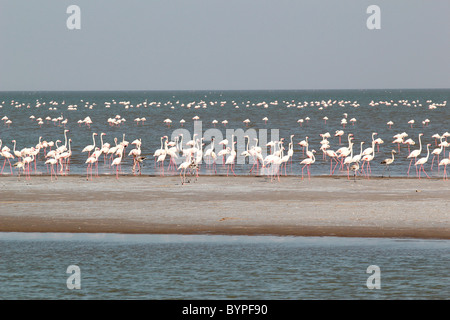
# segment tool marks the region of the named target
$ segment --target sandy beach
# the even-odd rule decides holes
[[[314,177],[310,180],[301,181],[299,177],[282,177],[280,182],[272,182],[266,177],[246,177],[200,176],[198,180],[182,185],[178,176],[165,177],[145,176],[122,176],[117,180],[112,176],[103,176],[87,182],[84,176],[59,176],[57,181],[50,182],[50,176],[35,176],[28,180],[22,178],[4,176],[0,178],[0,232],[57,232],[163,234],[220,234],[300,236],[387,237],[402,238],[450,239],[449,199],[450,183],[441,179],[426,179],[384,178],[348,180],[344,177]]]

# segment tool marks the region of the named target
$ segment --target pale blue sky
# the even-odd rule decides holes
[[[450,0],[398,0],[394,1],[334,0],[316,1],[286,0],[133,0],[126,1],[96,0],[42,0],[38,1],[0,0],[0,90],[179,90],[320,89],[450,88]],[[367,6],[375,4],[381,8],[381,30],[370,30],[366,28]],[[67,30],[67,6],[75,4],[81,8],[81,30]]]

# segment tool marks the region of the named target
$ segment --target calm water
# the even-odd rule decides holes
[[[223,236],[76,234],[0,233],[0,298],[5,299],[275,299],[449,299],[450,293],[448,265],[450,261],[449,241],[319,237]],[[65,283],[69,276],[66,272],[68,265],[78,265],[81,273],[81,290],[69,290]],[[367,289],[366,282],[370,275],[366,271],[369,265],[377,265],[381,271],[381,289]]]
[[[80,151],[87,145],[92,144],[92,133],[98,133],[95,145],[100,146],[100,133],[106,133],[103,141],[114,145],[114,138],[122,142],[124,133],[127,141],[131,142],[135,139],[142,139],[142,155],[150,158],[144,162],[143,174],[161,174],[161,170],[155,166],[153,152],[161,146],[161,137],[166,135],[174,139],[176,129],[186,129],[191,136],[194,132],[194,116],[198,116],[202,123],[201,134],[212,128],[220,129],[222,137],[216,137],[216,152],[219,148],[217,142],[226,136],[230,141],[232,132],[226,129],[254,130],[262,145],[274,138],[284,138],[286,150],[292,133],[294,137],[294,155],[292,164],[288,166],[287,173],[295,175],[301,174],[300,161],[305,158],[299,142],[309,136],[310,149],[316,149],[316,162],[311,168],[311,175],[329,175],[330,162],[322,159],[320,134],[330,132],[331,151],[347,145],[347,134],[352,133],[354,137],[354,154],[360,154],[360,142],[365,142],[363,148],[371,147],[372,133],[376,131],[384,142],[376,152],[372,167],[372,175],[381,175],[384,168],[379,162],[389,157],[392,149],[397,149],[397,145],[392,143],[394,134],[405,132],[417,143],[410,150],[419,148],[418,134],[423,133],[423,146],[421,157],[426,157],[426,144],[431,142],[430,152],[437,147],[433,135],[450,131],[450,111],[446,102],[450,96],[450,89],[440,90],[369,90],[347,91],[212,91],[117,92],[0,92],[0,118],[7,117],[13,122],[8,126],[5,120],[0,122],[0,138],[12,151],[14,138],[18,143],[16,149],[35,146],[41,136],[43,141],[61,140],[60,146],[65,143],[64,128],[69,129],[68,138],[72,139],[71,173],[85,173],[87,154]],[[407,145],[402,145],[395,162],[391,167],[391,176],[405,176],[409,165]],[[235,174],[249,174],[252,164],[236,164]],[[132,157],[125,157],[122,168],[124,174],[131,174]],[[37,167],[37,173],[47,173],[42,149]],[[98,170],[101,175],[114,173],[111,168],[100,161]],[[117,117],[127,120],[119,126],[109,126],[107,119]],[[61,116],[69,122],[64,126],[58,122],[46,121],[46,116],[54,119]],[[442,171],[430,171],[431,157],[425,167],[429,174],[440,178]],[[79,125],[77,120],[82,120],[89,116],[92,120],[92,126]],[[213,169],[202,165],[201,174],[213,174]],[[345,132],[340,143],[334,132],[341,129]],[[44,124],[40,125],[29,116],[42,117]],[[226,168],[219,164],[217,174],[226,174]],[[245,148],[245,143],[238,143],[238,156]],[[173,121],[170,129],[162,122],[168,118]],[[205,137],[205,150],[210,147],[210,137]],[[146,117],[146,122],[136,123],[133,119]],[[340,124],[345,115],[348,123],[345,128]],[[272,137],[271,132],[278,129],[279,136]],[[246,118],[251,121],[247,128],[243,122]],[[395,122],[391,129],[387,124],[388,120]],[[223,119],[229,121],[226,127],[221,123]],[[413,128],[407,123],[411,120],[415,120]],[[427,119],[431,122],[424,127],[422,123]],[[357,119],[353,126],[349,120],[353,118]],[[298,122],[299,118],[305,120],[301,126]],[[184,143],[193,137],[185,136]],[[436,109],[430,109],[429,105],[437,105]],[[181,118],[186,121],[182,127],[180,123]],[[3,174],[10,174],[9,166]],[[217,120],[218,124],[214,127],[212,120]],[[323,119],[326,115],[329,119],[326,123]],[[168,156],[165,165],[167,175]],[[346,174],[343,170],[334,174]],[[132,148],[131,144],[127,149],[127,154]],[[380,104],[370,105],[372,101]],[[250,146],[255,145],[252,139]],[[266,136],[263,130],[268,130]],[[267,124],[263,119],[268,118]]]

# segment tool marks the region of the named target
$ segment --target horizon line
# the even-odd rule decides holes
[[[349,88],[345,89],[341,88],[337,89],[119,89],[121,90],[113,89],[102,89],[82,90],[84,89],[76,90],[9,90],[0,90],[0,94],[3,93],[19,92],[22,93],[45,92],[204,92],[208,91],[217,92],[245,91],[384,91],[395,90],[393,91],[402,90],[450,90],[450,86],[449,88],[441,87],[443,88],[353,88]]]

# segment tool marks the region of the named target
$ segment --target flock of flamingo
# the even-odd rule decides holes
[[[186,174],[198,177],[201,166],[205,165],[217,175],[217,162],[221,162],[223,167],[227,167],[227,176],[231,174],[236,175],[234,170],[238,157],[236,145],[238,141],[234,135],[229,139],[205,141],[195,134],[190,141],[183,141],[184,136],[180,135],[171,140],[166,136],[160,137],[160,148],[145,157],[141,152],[142,138],[136,139],[130,143],[135,147],[126,153],[129,142],[125,140],[125,133],[120,139],[114,138],[115,145],[103,141],[104,133],[92,133],[92,144],[85,146],[80,153],[86,155],[86,180],[93,180],[93,175],[98,176],[99,161],[103,158],[103,164],[115,171],[118,180],[123,161],[127,156],[133,158],[132,174],[141,174],[143,161],[153,156],[155,165],[161,175],[179,173],[182,184],[186,183]],[[304,150],[298,160],[302,168],[301,177],[303,181],[305,167],[309,180],[311,176],[310,168],[317,161],[316,156],[317,151],[311,147],[307,136],[300,142],[294,143],[294,135],[290,135],[288,146],[284,137],[277,141],[271,141],[264,145],[259,145],[258,139],[245,136],[245,146],[240,154],[245,164],[252,164],[249,173],[269,175],[271,179],[280,181],[280,175],[287,175],[287,167],[294,161],[294,149],[295,143]],[[47,142],[40,137],[37,145],[16,150],[16,140],[11,140],[13,151],[0,140],[0,156],[4,158],[1,173],[2,175],[8,162],[10,169],[10,174],[13,175],[13,167],[17,168],[19,178],[22,173],[30,180],[33,169],[36,173],[38,160],[43,159],[51,180],[57,179],[58,175],[67,175],[70,171],[70,162],[72,155],[72,138],[68,138],[69,129],[64,129],[64,144],[59,140]],[[365,141],[360,141],[359,154],[354,146],[355,136],[351,133],[347,133],[347,145],[341,146],[341,137],[345,136],[344,130],[349,121],[353,126],[358,121],[354,118],[347,120],[348,114],[344,112],[344,117],[341,121],[342,130],[335,130],[334,137],[339,138],[339,147],[335,150],[331,150],[329,140],[332,136],[329,132],[320,134],[321,140],[317,149],[322,152],[322,161],[330,161],[330,175],[334,174],[337,168],[349,178],[352,171],[355,181],[358,174],[370,179],[372,170],[370,166],[384,141],[376,137],[378,133],[374,132],[367,148],[363,148]],[[384,166],[383,177],[386,170],[390,173],[390,167],[399,155],[401,146],[407,144],[408,152],[406,159],[410,161],[406,175],[410,176],[411,165],[415,166],[416,176],[421,180],[422,174],[430,178],[424,167],[429,161],[429,157],[433,155],[430,170],[436,165],[438,172],[443,165],[443,179],[448,180],[446,168],[450,161],[450,152],[447,158],[445,148],[449,146],[448,139],[450,133],[435,134],[429,138],[434,139],[436,147],[430,150],[432,143],[427,143],[424,148],[422,142],[423,132],[417,135],[419,148],[412,151],[409,149],[417,143],[404,132],[393,136],[391,157],[378,160]],[[348,101],[332,101],[310,102],[321,110],[331,105],[359,107],[359,103]],[[49,123],[65,127],[68,121],[62,115],[58,117],[36,118],[30,115],[30,119],[38,122],[39,126],[43,125],[45,120]],[[419,106],[418,101],[401,100],[396,103],[392,101],[372,102],[368,105],[396,105]],[[119,126],[127,120],[118,115],[108,119],[109,126]],[[131,107],[150,106],[155,103],[144,103],[133,106],[126,102],[119,102],[127,109]],[[304,108],[309,103],[299,104],[283,101],[289,107]],[[78,125],[84,124],[90,127],[92,121],[90,116],[78,121]],[[193,103],[182,106],[198,108],[206,108],[206,103]],[[438,104],[427,101],[429,109],[445,106],[446,102]],[[1,120],[9,127],[13,122],[5,115]],[[134,119],[136,125],[144,123],[147,119],[143,117]],[[301,125],[310,121],[309,117],[296,120]],[[173,121],[167,118],[163,121],[169,128]],[[257,105],[267,109],[270,104],[263,102]],[[430,123],[429,118],[421,122],[424,127]],[[69,105],[67,110],[76,110],[76,105]],[[242,122],[248,127],[251,119],[246,119]],[[56,102],[51,102],[51,109],[55,109]],[[386,123],[390,128],[395,124],[390,121]],[[223,120],[222,125],[226,127],[229,121]],[[414,119],[407,122],[413,128]],[[265,123],[269,121],[268,117],[261,118]],[[215,119],[212,122],[215,127],[219,122]],[[186,120],[181,119],[180,124],[182,127]],[[325,115],[322,120],[326,123],[328,119]],[[17,160],[14,164],[10,163],[13,158]],[[211,143],[208,147],[204,148],[205,143]],[[105,103],[107,109],[112,103]],[[277,100],[270,105],[278,105]],[[196,116],[192,119],[196,121],[200,118]],[[426,156],[421,155],[426,148]],[[84,106],[90,109],[95,105]],[[240,107],[233,101],[235,108]],[[95,140],[98,135],[100,144]],[[169,162],[166,170],[165,161]]]
[[[160,138],[161,147],[153,152],[155,167],[159,169],[161,175],[165,174],[165,161],[169,162],[167,169],[170,174],[179,171],[182,184],[186,182],[186,174],[198,176],[200,167],[204,164],[217,174],[217,161],[227,168],[227,176],[231,173],[235,176],[234,168],[238,156],[235,146],[237,142],[233,134],[231,141],[225,139],[218,142],[213,138],[209,147],[204,149],[204,138],[198,138],[195,133],[192,139],[184,144],[182,133],[170,142],[167,135]],[[13,150],[6,146],[0,141],[1,155],[4,159],[1,173],[2,175],[7,162],[13,175],[12,167],[17,167],[19,178],[22,170],[28,180],[34,167],[35,172],[40,152],[52,180],[57,179],[57,175],[65,175],[69,173],[72,153],[71,145],[72,139],[67,136],[69,129],[64,129],[65,144],[58,145],[63,142],[57,139],[55,143],[43,141],[41,136],[38,145],[16,151],[16,141],[12,140]],[[330,161],[330,175],[333,175],[337,167],[342,171],[346,171],[348,180],[352,171],[354,180],[358,173],[370,180],[371,174],[371,164],[379,150],[379,145],[385,142],[379,138],[375,139],[376,132],[372,133],[372,140],[369,147],[363,149],[364,141],[360,142],[359,154],[354,147],[354,136],[351,132],[347,134],[348,145],[341,147],[334,151],[330,149],[329,139],[331,136],[329,132],[321,134],[320,149],[322,153],[322,161]],[[291,136],[286,150],[284,137],[277,141],[270,141],[264,146],[258,145],[258,139],[254,138],[251,148],[249,135],[244,137],[246,142],[245,150],[240,154],[243,158],[245,163],[253,164],[249,173],[265,174],[279,181],[282,174],[287,175],[287,165],[292,163],[294,156],[294,135]],[[87,154],[86,165],[86,178],[92,180],[94,167],[98,177],[98,164],[102,157],[104,165],[114,168],[118,180],[123,158],[127,155],[133,159],[132,174],[141,174],[141,163],[149,157],[142,155],[141,149],[142,139],[135,139],[130,145],[136,146],[126,154],[126,149],[130,144],[123,133],[122,142],[115,138],[115,146],[103,141],[104,132],[100,134],[100,144],[96,144],[97,133],[92,133],[92,144],[85,146],[82,150],[82,154]],[[441,135],[434,135],[437,147],[430,151],[430,142],[426,146],[426,156],[421,157],[423,150],[422,139],[423,133],[418,134],[419,148],[412,151],[408,148],[415,142],[407,142],[405,133],[395,135],[392,144],[398,144],[398,153],[400,149],[400,144],[407,144],[409,164],[407,174],[409,176],[412,164],[416,169],[416,176],[420,179],[422,173],[430,179],[424,167],[432,154],[431,171],[436,162],[437,168],[444,166],[443,179],[448,180],[446,168],[450,161],[450,154],[445,158],[445,148],[449,146],[447,139],[450,135],[446,132]],[[316,161],[316,150],[311,150],[307,137],[297,144],[303,149],[301,162],[302,168],[301,180],[303,180],[305,167],[310,180],[310,168]],[[385,165],[383,177],[386,169],[390,172],[390,167],[394,162],[397,151],[393,149],[389,158],[384,159],[379,163]],[[337,130],[333,136],[337,137],[342,136],[342,130]],[[185,159],[177,166],[179,157]],[[10,160],[16,159],[18,161],[12,165]],[[263,147],[268,152],[264,157]]]

